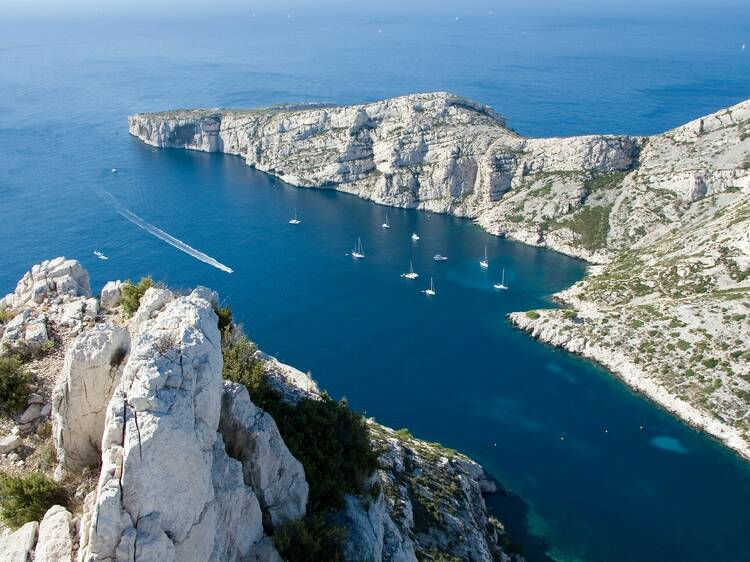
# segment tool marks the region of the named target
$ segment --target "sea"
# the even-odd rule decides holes
[[[504,522],[530,562],[750,562],[750,465],[712,439],[683,424],[591,362],[539,343],[508,325],[507,312],[555,306],[551,296],[585,276],[586,263],[557,253],[490,236],[468,220],[381,206],[333,191],[296,188],[247,166],[237,157],[147,147],[127,134],[129,113],[189,107],[250,107],[293,102],[358,103],[415,92],[448,91],[492,105],[521,134],[537,137],[604,133],[655,134],[750,97],[750,3],[587,3],[515,2],[386,3],[319,2],[167,3],[11,3],[0,10],[0,293],[7,293],[32,264],[60,255],[82,261],[97,292],[109,279],[138,279],[145,274],[179,289],[201,284],[215,289],[262,350],[310,374],[331,394],[382,423],[464,452],[479,461],[505,490],[486,499],[493,514]],[[233,270],[230,274],[165,242],[161,231]],[[349,254],[360,237],[367,257],[356,261]],[[508,291],[493,290],[504,268]],[[419,278],[402,279],[411,261]],[[486,246],[490,267],[478,266]],[[432,261],[436,252],[448,256],[447,262]],[[436,295],[423,293],[433,278]],[[296,210],[302,224],[287,224]]]

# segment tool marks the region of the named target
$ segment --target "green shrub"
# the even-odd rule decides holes
[[[323,515],[309,515],[302,519],[288,523],[275,531],[273,538],[275,546],[282,558],[287,562],[339,562],[343,560],[342,551],[346,534],[344,529],[340,526],[327,523]]]
[[[345,493],[357,494],[365,477],[377,468],[377,457],[371,443],[366,423],[360,414],[351,410],[344,401],[337,401],[324,394],[320,400],[303,399],[295,406],[279,401],[265,404],[264,408],[272,415],[289,450],[303,464],[307,480],[310,484],[309,505],[313,512],[327,512],[341,507]]]
[[[66,495],[62,487],[39,471],[19,476],[0,473],[0,520],[9,527],[16,528],[30,521],[39,521],[50,507],[57,504],[67,506],[67,500]]]
[[[11,415],[25,406],[30,392],[29,386],[30,376],[18,359],[9,357],[0,357],[0,412],[7,415]]]
[[[327,522],[327,515],[342,507],[344,494],[360,494],[364,480],[377,468],[377,455],[372,445],[366,422],[360,414],[350,409],[345,401],[336,401],[324,393],[320,399],[303,398],[294,405],[282,401],[280,394],[271,387],[265,376],[264,361],[256,356],[257,348],[240,330],[225,327],[222,337],[224,363],[223,378],[246,386],[254,403],[268,412],[273,418],[288,449],[303,465],[309,486],[308,514],[303,520],[291,523],[275,532],[274,541],[283,558],[290,562],[336,561],[341,559],[342,529]]]
[[[141,299],[146,290],[154,286],[154,280],[149,276],[143,278],[136,284],[135,284],[129,280],[124,283],[122,290],[121,303],[125,316],[130,316],[136,312],[139,308]]]
[[[233,318],[231,309],[227,306],[228,307],[221,307],[214,309],[218,317],[218,325],[220,333],[224,334],[227,331],[231,332],[233,329]]]
[[[224,379],[244,385],[247,389],[254,403],[263,408],[271,401],[276,401],[280,398],[271,388],[265,377],[264,360],[255,356],[257,348],[239,329],[231,330],[227,327],[222,333],[222,347],[224,363],[222,375]]]
[[[536,319],[540,318],[540,314],[538,312],[534,311],[528,311],[525,313],[526,317],[527,317],[531,319]]]
[[[15,315],[13,311],[11,309],[5,308],[7,309],[0,310],[0,324],[4,324],[12,320]]]
[[[567,320],[571,320],[577,317],[577,313],[575,310],[569,309],[567,309],[563,311],[563,318]]]

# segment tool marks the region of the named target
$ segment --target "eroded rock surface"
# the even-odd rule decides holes
[[[127,330],[110,324],[100,323],[77,336],[68,347],[62,372],[53,393],[53,433],[61,467],[66,470],[78,470],[88,466],[97,466],[101,459],[101,443],[107,406],[120,380],[123,365],[130,346],[130,338]]]

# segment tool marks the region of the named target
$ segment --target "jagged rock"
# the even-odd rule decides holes
[[[387,510],[384,497],[381,492],[376,499],[361,499],[351,495],[345,496],[344,508],[334,517],[334,521],[348,530],[343,555],[346,562],[372,561],[395,562],[416,562],[417,558],[412,541],[408,537],[404,538],[390,516]]]
[[[0,340],[0,353],[9,353],[13,352],[30,353],[38,352],[50,343],[47,327],[47,317],[44,313],[30,309],[25,309],[14,316],[7,324]]]
[[[67,349],[63,368],[53,393],[53,433],[61,468],[67,470],[77,470],[85,467],[98,465],[101,454],[101,445],[107,405],[120,380],[123,362],[129,350],[129,334],[125,329],[107,324],[99,324],[76,337]]]
[[[35,393],[31,393],[28,398],[27,400],[27,404],[44,404],[44,400],[40,395]]]
[[[41,404],[35,403],[28,406],[18,419],[18,424],[21,425],[29,424],[37,419],[43,415],[42,412],[43,405]]]
[[[173,295],[168,289],[161,287],[151,287],[145,291],[141,299],[139,307],[130,322],[130,330],[134,333],[138,333],[143,323],[152,318],[163,309],[165,305],[173,299]]]
[[[4,454],[13,451],[23,444],[23,440],[16,435],[6,435],[0,439],[0,454]]]
[[[0,562],[27,562],[30,555],[33,551],[37,536],[39,525],[37,522],[28,522],[14,532],[5,534],[5,535],[0,534]]]
[[[288,450],[272,417],[251,402],[247,389],[242,385],[225,382],[219,430],[223,436],[229,455],[242,462],[245,482],[255,490],[269,525],[275,527],[299,518],[305,514],[309,489],[302,465]]]
[[[73,556],[73,538],[75,534],[72,515],[63,506],[55,505],[46,512],[38,530],[38,539],[34,553],[34,562],[72,562]]]
[[[119,304],[122,294],[122,289],[123,285],[122,281],[116,280],[118,281],[111,281],[105,284],[101,292],[100,299],[100,305],[105,310],[111,310]]]
[[[59,300],[63,301],[83,297],[87,298],[91,297],[90,283],[88,274],[78,261],[59,257],[33,266],[31,270],[25,274],[18,284],[14,292],[4,297],[0,302],[0,310],[7,308],[19,309],[37,306],[47,301]]]
[[[252,545],[263,537],[261,508],[252,490],[244,484],[241,463],[227,456],[218,430],[222,392],[222,361],[217,317],[210,302],[197,295],[175,298],[159,289],[149,289],[138,312],[138,328],[121,381],[108,407],[103,440],[103,463],[92,513],[84,516],[84,527],[88,527],[88,536],[82,540],[82,561],[112,559],[132,561],[137,551],[139,561],[222,562],[240,561],[250,556]]]

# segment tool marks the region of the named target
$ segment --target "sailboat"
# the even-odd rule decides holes
[[[388,214],[386,214],[385,221],[382,225],[382,228],[386,229],[390,228]]]
[[[502,270],[502,276],[501,281],[500,283],[496,283],[494,284],[494,288],[500,290],[507,290],[508,288],[509,287],[504,284],[504,267]]]
[[[487,252],[487,248],[485,245],[484,254],[484,259],[480,260],[479,264],[482,268],[487,269],[489,265]]]
[[[435,296],[436,292],[434,286],[433,278],[431,276],[430,281],[430,287],[424,291],[425,294],[429,296]]]
[[[358,238],[357,242],[354,249],[351,254],[354,259],[361,259],[365,257],[363,246],[361,239],[362,238]]]
[[[443,255],[438,253],[433,256],[433,260],[437,262],[441,262],[446,261],[449,259],[447,257]]]
[[[104,254],[100,251],[97,250],[92,253],[98,258],[102,260],[108,260],[109,258]]]
[[[401,277],[412,280],[418,278],[419,274],[414,271],[412,261],[410,261],[410,272],[401,274]]]
[[[290,225],[291,224],[293,225],[297,225],[301,224],[301,220],[299,220],[297,214],[297,210],[295,206],[295,208],[294,217],[288,221]]]
[[[420,238],[418,234],[413,232],[411,237],[413,241],[417,241],[421,239]]]

